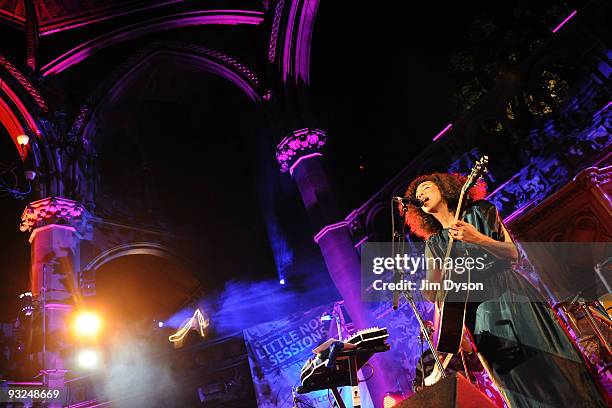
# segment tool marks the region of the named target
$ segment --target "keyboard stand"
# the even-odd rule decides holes
[[[351,391],[353,402],[353,408],[360,408],[361,406],[360,401],[359,382],[357,374],[357,354],[347,356],[348,360],[350,377],[350,381]],[[331,387],[330,389],[332,393],[339,408],[347,408],[339,392],[337,387]]]
[[[343,401],[341,396],[337,388],[336,387],[332,387],[331,390],[334,397],[335,401],[339,408],[346,408],[346,406]]]

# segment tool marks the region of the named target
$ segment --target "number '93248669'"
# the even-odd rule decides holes
[[[28,400],[35,401],[41,401],[62,400],[62,393],[60,389],[54,389],[42,387],[12,387],[0,388],[0,403],[5,402],[15,402]]]

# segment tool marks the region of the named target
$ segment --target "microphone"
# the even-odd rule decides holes
[[[400,202],[405,205],[410,204],[419,207],[423,206],[423,202],[420,200],[415,198],[411,198],[403,197],[395,196],[397,197],[393,197],[393,201]]]

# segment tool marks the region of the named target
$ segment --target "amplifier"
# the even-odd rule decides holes
[[[480,392],[477,388],[461,375],[453,374],[448,377],[441,380],[437,383],[424,389],[394,406],[398,408],[414,408],[418,407],[439,408],[496,408],[496,406],[484,393]]]

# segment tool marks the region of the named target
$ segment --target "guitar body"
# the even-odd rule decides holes
[[[463,325],[465,313],[466,312],[465,303],[455,302],[446,302],[439,308],[439,328],[437,331],[437,351],[456,354],[458,351],[460,346],[463,333]]]
[[[467,292],[466,299],[463,303],[454,298],[452,302],[446,301],[438,310],[438,329],[436,330],[437,336],[437,350],[441,352],[456,354],[460,348],[462,336],[464,332],[464,327],[473,333],[477,307],[480,304],[475,302],[467,303]]]

